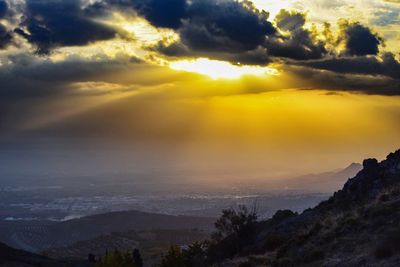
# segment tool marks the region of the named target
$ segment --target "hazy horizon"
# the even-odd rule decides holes
[[[317,179],[313,174],[338,171],[367,158],[383,158],[400,147],[400,90],[399,1],[373,0],[364,1],[346,0],[334,1],[260,0],[130,0],[124,1],[102,0],[0,0],[0,178],[3,184],[22,186],[73,186],[67,194],[84,194],[99,183],[105,186],[96,193],[101,196],[107,193],[107,186],[114,195],[142,192],[150,195],[152,191],[201,193],[216,192],[221,194],[278,191],[285,194],[297,188],[310,193],[328,193],[338,189],[347,177],[324,176]],[[122,185],[131,183],[129,190]]]

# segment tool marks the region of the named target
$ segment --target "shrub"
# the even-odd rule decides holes
[[[127,252],[121,252],[117,250],[116,249],[113,253],[109,253],[96,263],[96,267],[138,267],[134,262],[133,258],[131,253]]]
[[[324,255],[325,256],[323,251],[319,249],[311,249],[306,252],[302,258],[303,262],[308,263],[321,260],[324,259]]]
[[[274,251],[284,244],[286,242],[286,238],[281,235],[271,235],[267,237],[265,243],[265,249],[268,251]]]
[[[250,210],[243,206],[239,206],[239,210],[230,209],[224,210],[222,215],[215,224],[216,230],[212,235],[212,239],[209,246],[208,253],[209,258],[213,261],[218,261],[232,256],[242,251],[244,247],[252,243],[256,232],[257,220],[257,214],[255,209]]]
[[[186,266],[195,267],[200,267],[207,266],[206,261],[207,259],[206,255],[206,251],[208,247],[208,244],[204,242],[203,243],[197,242],[195,242],[186,249],[182,251],[184,259]]]
[[[392,257],[395,253],[400,253],[400,229],[396,229],[389,232],[384,241],[380,243],[380,245],[375,249],[374,253],[376,258],[379,259],[383,259]]]
[[[255,265],[250,261],[245,261],[247,262],[243,262],[238,265],[238,267],[254,267]]]
[[[279,259],[274,262],[273,262],[272,266],[275,267],[290,267],[295,266],[295,265],[292,260],[293,259],[287,258],[281,258]]]
[[[297,216],[298,214],[290,210],[279,210],[273,215],[272,220],[279,222],[291,217]]]
[[[222,216],[216,221],[215,226],[217,231],[213,234],[213,238],[215,241],[219,241],[230,236],[234,235],[240,238],[244,238],[253,233],[255,229],[255,227],[257,220],[257,214],[255,210],[248,210],[246,206],[239,206],[238,211],[231,209],[227,209],[222,211]]]
[[[378,204],[373,206],[367,210],[367,216],[369,216],[371,218],[384,217],[392,214],[393,213],[392,209],[388,206],[383,204]]]
[[[375,249],[374,254],[377,259],[384,259],[392,257],[393,255],[394,254],[392,249],[385,244],[383,244],[381,245]]]
[[[184,256],[180,247],[176,246],[171,246],[166,255],[162,257],[161,265],[159,266],[164,267],[186,267]]]
[[[257,266],[270,266],[271,264],[271,262],[269,258],[261,256],[255,256],[253,255],[248,257],[248,261],[252,263]]]
[[[383,194],[379,197],[379,201],[382,202],[386,202],[390,200],[390,195],[388,194]]]
[[[138,249],[136,247],[133,251],[132,256],[133,261],[137,267],[143,267],[143,261],[140,253]]]

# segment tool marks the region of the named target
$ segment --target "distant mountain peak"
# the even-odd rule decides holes
[[[362,168],[362,164],[354,162],[352,163],[348,166],[344,169],[357,169]]]
[[[361,201],[374,198],[376,197],[386,189],[396,185],[400,184],[400,150],[397,151],[388,155],[386,159],[380,162],[374,158],[367,159],[363,161],[363,167],[354,178],[349,179],[344,185],[342,190],[338,191],[333,197],[334,202],[335,201],[345,202],[350,205],[355,201]]]
[[[345,168],[340,170],[338,173],[349,174],[350,176],[348,178],[359,172],[361,169],[362,171],[363,166],[362,164],[353,162]]]
[[[260,227],[253,243],[248,249],[263,252],[269,262],[272,262],[272,266],[368,266],[391,266],[400,266],[400,229],[399,225],[400,217],[400,150],[388,155],[386,159],[380,162],[372,157],[363,161],[362,168],[355,176],[347,181],[341,190],[337,192],[328,200],[321,203],[317,206],[309,209],[300,214],[296,214],[289,211],[280,211],[271,219],[260,223]],[[352,164],[348,167],[357,167],[357,164]]]

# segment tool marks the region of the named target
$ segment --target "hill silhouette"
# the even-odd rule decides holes
[[[68,246],[80,241],[84,241],[115,232],[140,231],[163,230],[179,230],[196,228],[210,231],[215,219],[211,218],[188,216],[176,216],[159,214],[136,211],[120,211],[94,215],[62,222],[41,221],[33,222],[0,222],[0,241],[18,249],[23,249],[32,252],[40,252],[52,248],[63,247]]]
[[[400,150],[388,155],[385,161],[379,162],[375,159],[368,159],[363,161],[363,168],[355,177],[348,180],[343,187],[329,199],[310,209],[298,214],[288,211],[279,211],[270,219],[259,223],[249,245],[234,255],[230,255],[233,259],[224,260],[224,266],[261,266],[400,266]]]
[[[18,250],[10,247],[0,242],[0,266],[5,267],[88,267],[93,266],[89,262],[83,261],[61,261],[55,260],[39,255],[28,252],[22,250]]]
[[[197,242],[181,253],[179,248],[170,249],[171,254],[163,259],[162,266],[176,266],[169,265],[168,259],[179,262],[181,267],[204,266],[271,266],[275,267],[312,266],[400,266],[400,150],[388,155],[385,161],[379,162],[375,159],[368,159],[364,160],[362,169],[355,177],[348,180],[344,185],[342,189],[334,193],[332,197],[313,208],[298,214],[288,210],[280,210],[270,219],[257,222],[253,212],[242,208],[242,212],[224,211],[223,215],[216,223],[217,229],[223,234],[201,244]],[[10,248],[3,245],[0,248],[0,255],[7,255],[5,260],[13,263],[18,262],[26,265],[7,265],[11,266],[54,266],[54,261],[44,257]],[[81,266],[76,263],[69,262],[70,266]],[[112,222],[112,219],[103,221],[103,223]],[[66,263],[60,262],[59,267]]]

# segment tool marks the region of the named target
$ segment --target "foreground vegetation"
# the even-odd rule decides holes
[[[215,230],[210,239],[202,242],[197,242],[187,247],[172,246],[163,257],[160,264],[161,267],[236,266],[240,267],[259,266],[272,266],[276,267],[293,266],[400,266],[400,151],[389,155],[385,161],[379,163],[374,159],[365,160],[363,170],[345,184],[342,190],[338,191],[328,200],[311,209],[304,211],[301,215],[290,211],[278,211],[271,219],[264,221],[257,221],[257,215],[256,210],[240,206],[237,210],[233,209],[224,210],[215,224]],[[137,265],[122,265],[125,258],[132,264],[132,257],[118,255],[102,261],[98,267],[119,266],[139,266]],[[117,260],[121,265],[114,265]]]

